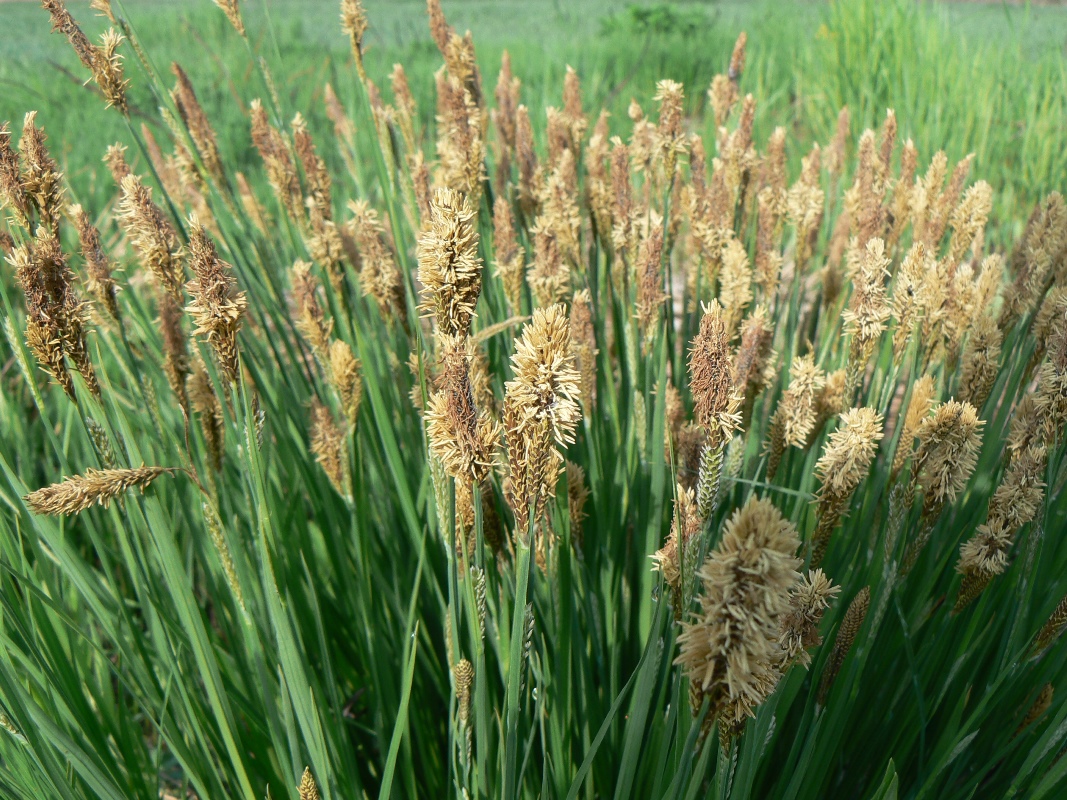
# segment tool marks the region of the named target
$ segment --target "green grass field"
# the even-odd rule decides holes
[[[632,3],[612,0],[441,0],[447,22],[427,19],[437,0],[364,0],[370,27],[355,48],[339,25],[339,0],[241,0],[245,38],[210,0],[111,0],[123,43],[128,119],[102,97],[123,98],[110,64],[93,61],[94,80],[37,2],[0,3],[0,122],[0,326],[0,800],[336,800],[408,798],[619,800],[1057,800],[1067,793],[1067,202],[1067,6],[881,0]],[[94,42],[110,24],[74,0],[68,6]],[[505,49],[522,87],[494,89]],[[414,105],[389,85],[394,63],[405,65]],[[174,88],[171,61],[183,66],[200,101]],[[150,161],[142,124],[170,157]],[[102,159],[112,143],[125,144],[128,164]],[[339,96],[340,119],[327,114],[327,83]]]

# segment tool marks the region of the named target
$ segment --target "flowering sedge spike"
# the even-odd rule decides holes
[[[138,176],[129,173],[121,180],[122,198],[120,204],[120,220],[128,237],[140,256],[140,261],[158,281],[163,290],[175,301],[182,300],[182,251],[175,230],[163,212],[152,200],[152,191],[144,185]]]
[[[587,410],[592,408],[596,398],[597,378],[597,368],[596,359],[598,352],[593,324],[591,295],[589,289],[582,289],[575,293],[572,299],[570,316],[571,350],[576,366],[581,378],[581,390],[582,402]]]
[[[85,306],[74,290],[74,279],[56,234],[44,226],[38,226],[36,238],[14,249],[8,260],[16,268],[16,278],[25,295],[27,312],[26,343],[43,369],[60,385],[71,399],[75,398],[74,385],[66,364],[67,358],[82,376],[91,393],[99,399],[100,390],[90,358],[85,331]]]
[[[225,450],[225,427],[222,407],[205,366],[201,360],[197,358],[195,367],[192,371],[187,383],[188,403],[199,419],[211,467],[217,472],[221,469]]]
[[[767,307],[758,304],[740,326],[740,342],[734,362],[734,373],[733,382],[735,389],[744,395],[744,402],[742,412],[742,426],[746,426],[757,396],[765,384],[764,375],[770,359],[774,330],[769,321]]]
[[[790,610],[782,616],[778,640],[779,650],[779,670],[784,673],[794,662],[806,668],[811,664],[810,650],[822,644],[819,626],[825,611],[841,591],[840,586],[835,586],[821,569],[812,569],[803,576],[790,592]]]
[[[86,289],[103,312],[115,322],[119,321],[119,311],[117,303],[117,287],[113,278],[107,256],[101,244],[99,231],[92,222],[87,212],[79,205],[74,205],[69,210],[78,232],[80,248],[84,263],[86,276]]]
[[[854,491],[867,474],[877,452],[879,442],[883,437],[883,417],[871,408],[855,408],[841,414],[841,426],[830,435],[822,455],[816,464],[815,471],[821,485],[818,494],[818,523],[812,537],[813,547],[811,566],[818,566],[823,558],[832,533],[847,507]]]
[[[1061,302],[1054,315],[1053,329],[1048,338],[1049,352],[1039,374],[1036,389],[1020,403],[1013,420],[1008,445],[1010,461],[1002,479],[989,501],[987,518],[972,538],[961,547],[957,571],[964,575],[956,605],[957,612],[975,599],[995,577],[1006,570],[1011,547],[1018,529],[1036,518],[1045,494],[1045,477],[1050,449],[1054,447],[1067,417],[1067,401],[1063,400],[1067,379],[1067,302]]]
[[[22,172],[19,160],[19,155],[11,145],[11,134],[9,126],[6,122],[0,127],[0,208],[9,210],[13,214],[12,221],[28,231],[30,227],[31,200],[22,182]]]
[[[334,489],[346,499],[351,499],[349,468],[349,460],[346,441],[347,437],[347,430],[335,420],[329,410],[319,402],[314,401],[311,408],[311,450],[317,462],[322,468]]]
[[[90,71],[108,105],[116,107],[124,115],[128,114],[126,98],[127,81],[123,78],[122,59],[116,51],[124,38],[112,29],[103,34],[99,47],[91,43],[67,9],[64,0],[42,0],[42,7],[51,15],[53,32],[62,33],[68,40],[82,64]]]
[[[581,467],[570,460],[565,460],[565,468],[567,481],[568,501],[568,514],[572,544],[576,553],[582,555],[583,538],[582,523],[588,516],[585,507],[590,495],[590,491],[587,486],[585,472]]]
[[[297,113],[291,123],[294,149],[304,173],[309,205],[314,207],[324,222],[333,218],[331,180],[325,163],[318,153],[302,115]]]
[[[260,100],[256,98],[250,102],[251,130],[252,141],[264,162],[270,184],[276,196],[293,221],[301,228],[305,226],[306,215],[303,208],[303,198],[297,173],[285,138],[270,122]]]
[[[208,503],[204,503],[202,507],[204,518],[221,564],[226,581],[240,609],[247,614],[243,592],[240,585],[230,549],[223,530],[222,522],[217,513]]]
[[[721,541],[696,574],[701,583],[700,608],[682,626],[678,639],[680,651],[675,663],[683,666],[691,685],[690,697],[695,715],[706,697],[709,702],[708,722],[722,715],[730,723],[743,722],[772,692],[778,681],[778,641],[781,619],[790,610],[790,592],[800,577],[796,569],[802,562],[794,555],[800,544],[795,529],[768,500],[753,498],[727,520]]]
[[[837,123],[834,138],[827,148],[826,167],[832,177],[839,176],[845,165],[848,142],[850,138],[850,129],[851,123],[849,106],[843,106],[838,113]]]
[[[890,216],[893,221],[886,239],[888,251],[894,251],[912,215],[911,207],[915,193],[915,175],[918,163],[918,153],[913,141],[909,138],[905,141],[901,151],[900,174],[894,183]]]
[[[232,383],[236,381],[239,361],[236,337],[247,305],[245,294],[236,290],[236,283],[232,275],[232,267],[219,257],[215,246],[204,228],[194,216],[189,218],[189,240],[190,264],[195,278],[186,285],[194,301],[186,308],[197,326],[193,334],[204,336],[212,347],[219,365],[227,379]]]
[[[958,205],[952,213],[949,223],[953,231],[947,262],[952,267],[961,262],[968,250],[980,237],[985,226],[992,207],[993,189],[986,181],[979,181],[967,189]]]
[[[23,196],[37,212],[39,219],[53,231],[58,231],[59,220],[63,209],[63,195],[62,176],[55,161],[51,156],[46,145],[47,137],[43,129],[36,125],[36,111],[31,111],[25,115],[22,135],[19,143],[22,165],[20,180]]]
[[[508,462],[508,483],[505,494],[515,517],[517,535],[524,538],[531,519],[536,522],[540,517],[547,501],[554,496],[557,476],[563,463],[559,449],[572,443],[575,429],[581,418],[580,397],[580,377],[571,354],[569,324],[562,304],[534,311],[533,319],[524,328],[512,359],[514,378],[506,383],[503,420]]]
[[[1034,640],[1034,644],[1031,651],[1035,656],[1041,654],[1063,633],[1064,627],[1067,623],[1067,597],[1064,597],[1056,607],[1044,625],[1040,630]]]
[[[870,588],[865,586],[857,594],[850,603],[838,630],[830,656],[825,665],[818,692],[818,704],[824,706],[832,687],[864,621],[870,605]]]
[[[892,466],[892,475],[895,477],[913,451],[914,440],[921,424],[933,407],[933,403],[936,398],[936,390],[933,378],[929,375],[924,375],[913,383],[901,435],[896,449]]]
[[[690,389],[694,400],[696,421],[707,431],[707,438],[701,451],[698,481],[698,503],[703,518],[710,516],[721,472],[723,449],[740,424],[739,412],[742,396],[733,385],[733,360],[722,308],[717,301],[712,301],[702,318],[699,332],[692,344],[689,361]]]
[[[216,135],[197,97],[194,89],[185,72],[179,64],[175,62],[171,64],[171,70],[177,80],[171,95],[180,116],[189,132],[207,172],[221,185],[225,183],[225,175],[218,147]]]
[[[707,428],[716,439],[725,441],[738,425],[736,415],[738,398],[733,386],[733,360],[722,307],[716,301],[712,301],[703,314],[698,334],[694,339],[691,347],[689,361],[690,387],[695,406],[695,414],[697,422]]]
[[[143,466],[138,468],[102,470],[90,468],[84,474],[71,476],[61,482],[30,493],[23,498],[34,513],[45,515],[67,515],[76,514],[95,505],[108,506],[110,502],[135,487],[143,490],[161,475],[175,473],[176,468],[152,467]]]
[[[326,318],[324,310],[319,298],[319,280],[311,273],[312,265],[308,262],[297,259],[291,270],[292,298],[297,310],[296,327],[309,343],[316,354],[321,360],[326,358],[334,322]]]
[[[362,399],[361,362],[354,355],[350,346],[341,340],[332,340],[329,345],[328,356],[330,380],[338,396],[340,407],[350,424],[354,425]]]
[[[922,321],[925,309],[929,306],[934,315],[940,315],[943,303],[930,297],[930,291],[935,288],[932,284],[939,281],[933,259],[921,242],[917,242],[912,245],[897,271],[891,305],[891,315],[896,321],[893,337],[894,359],[900,361],[918,323]]]
[[[522,294],[525,270],[524,255],[516,237],[515,226],[511,205],[506,196],[498,194],[494,201],[493,226],[493,245],[496,268],[496,273],[502,282],[505,296],[512,314],[520,314],[522,307]]]
[[[397,121],[409,160],[419,147],[415,127],[419,112],[412,94],[406,73],[402,65],[397,63],[390,74],[390,83],[394,96]]]
[[[662,290],[663,285],[662,266],[664,240],[663,221],[659,220],[658,225],[654,219],[648,234],[641,244],[635,268],[637,281],[636,316],[639,330],[643,333],[642,341],[644,353],[648,353],[657,333],[661,309],[667,297]]]
[[[362,0],[341,0],[341,22],[344,32],[348,35],[353,55],[361,80],[366,81],[366,75],[363,60],[363,40],[368,27],[368,22]]]
[[[321,800],[321,796],[315,780],[310,770],[307,766],[302,774],[300,782],[297,787],[299,800]]]
[[[538,162],[534,146],[533,132],[527,107],[521,104],[516,108],[516,158],[518,169],[518,199],[520,207],[527,218],[532,218],[537,213],[539,190],[539,175]]]
[[[683,129],[683,107],[684,93],[682,84],[669,80],[662,80],[657,83],[657,89],[654,100],[660,104],[659,122],[656,129],[657,157],[662,160],[664,177],[668,183],[674,179],[679,155],[686,153],[687,138]]]
[[[753,273],[744,244],[732,237],[722,248],[722,265],[719,278],[719,300],[725,308],[725,324],[728,335],[731,339],[744,314],[745,310],[752,301],[754,296],[752,291]]]
[[[223,12],[237,33],[241,36],[245,36],[245,29],[238,2],[238,0],[212,0]]]
[[[920,423],[917,435],[920,442],[916,457],[915,471],[927,499],[927,505],[931,512],[947,502],[952,503],[966,485],[974,469],[981,444],[981,433],[985,423],[977,417],[977,410],[968,403],[951,400],[940,405]]]
[[[676,487],[672,525],[666,543],[652,555],[653,569],[660,573],[671,592],[671,602],[676,620],[681,620],[684,609],[688,606],[687,600],[691,595],[691,583],[696,570],[698,554],[698,537],[702,527],[702,520],[698,513],[695,492],[678,483]]]
[[[436,190],[430,206],[430,218],[419,239],[417,251],[419,281],[423,284],[423,302],[419,309],[433,316],[439,332],[452,336],[469,335],[481,286],[481,260],[477,252],[479,238],[476,226],[476,213],[468,198],[457,192],[446,188]]]
[[[407,313],[402,278],[392,253],[385,242],[385,229],[376,211],[365,200],[349,201],[348,208],[353,216],[346,227],[354,240],[360,259],[360,282],[364,293],[375,300],[383,317],[387,319],[394,314],[402,320],[406,320]]]
[[[534,241],[534,261],[528,268],[526,277],[536,307],[546,307],[566,300],[571,288],[571,272],[566,264],[556,232],[548,224],[544,224],[539,220],[531,231]]]
[[[921,530],[906,552],[902,570],[905,574],[910,571],[931,536],[934,523],[945,503],[952,503],[967,484],[976,465],[982,441],[982,429],[985,423],[978,418],[976,409],[968,403],[951,400],[938,406],[921,423],[917,432],[919,443],[913,464],[913,482],[922,490],[924,499]]]
[[[817,422],[816,402],[819,392],[824,387],[826,379],[825,372],[815,363],[813,354],[795,357],[790,367],[790,382],[776,408],[771,420],[767,478],[773,480],[786,446],[805,448]]]
[[[472,743],[472,728],[470,724],[471,698],[471,691],[474,678],[474,668],[470,661],[463,658],[452,669],[457,705],[457,715],[460,728],[465,737],[466,755],[467,760],[471,759]]]
[[[1003,333],[994,318],[983,313],[978,317],[970,334],[963,352],[958,395],[959,399],[980,408],[984,403],[995,383],[1000,367],[1000,358],[1003,339]]]
[[[1029,312],[1043,295],[1052,276],[1053,268],[1067,251],[1067,205],[1059,192],[1053,192],[1038,205],[1023,236],[1017,244],[1010,258],[1010,274],[1016,276],[1007,290],[1000,320],[1001,327],[1008,328],[1024,315]]]
[[[1045,683],[1040,690],[1032,705],[1028,709],[1019,725],[1016,729],[1013,738],[1016,737],[1045,714],[1051,706],[1054,694],[1054,686],[1050,683]]]
[[[845,332],[852,336],[846,371],[846,396],[851,402],[860,386],[869,360],[891,314],[884,282],[889,262],[884,253],[884,242],[878,238],[871,238],[866,244],[854,283],[854,291],[849,309],[842,313],[845,324]]]
[[[825,194],[820,184],[821,149],[816,144],[808,155],[802,159],[802,169],[800,177],[789,189],[785,198],[785,211],[788,218],[795,226],[797,247],[796,268],[797,272],[803,272],[812,254],[824,210]]]
[[[475,405],[469,370],[469,358],[465,338],[441,336],[441,371],[436,382],[441,388],[431,396],[426,414],[426,427],[430,450],[433,456],[440,460],[448,474],[469,484],[480,485],[485,482],[494,463],[494,457],[501,431],[499,426],[484,409],[479,412]]]

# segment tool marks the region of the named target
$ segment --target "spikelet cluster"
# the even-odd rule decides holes
[[[75,292],[73,277],[57,236],[44,226],[38,226],[36,238],[14,248],[8,260],[15,269],[16,278],[25,295],[27,312],[26,343],[40,365],[64,390],[71,399],[75,398],[74,384],[68,366],[68,361],[82,377],[91,393],[99,397],[100,391],[87,346],[85,326],[85,306]]]
[[[851,601],[838,630],[830,656],[825,665],[818,692],[819,705],[825,705],[830,690],[838,675],[864,621],[870,606],[870,588],[864,586]]]
[[[193,334],[204,336],[212,348],[222,372],[231,383],[237,380],[239,361],[236,337],[247,306],[245,294],[236,290],[236,283],[232,275],[232,267],[219,257],[215,246],[204,228],[195,217],[191,217],[188,224],[190,264],[195,277],[186,286],[194,301],[186,308],[197,326]]]
[[[440,333],[452,336],[469,335],[481,286],[482,262],[477,252],[479,236],[475,224],[475,212],[469,198],[448,188],[436,190],[431,202],[429,220],[419,239],[417,253],[419,266],[418,277],[423,286],[423,299],[420,310],[432,316]]]
[[[89,469],[83,474],[71,476],[62,482],[32,492],[23,498],[34,513],[48,515],[67,515],[76,514],[95,505],[107,506],[132,488],[139,488],[143,491],[161,475],[176,472],[174,468],[140,466],[142,467],[129,469]]]
[[[822,644],[819,626],[824,613],[840,592],[840,587],[834,585],[821,569],[814,569],[806,573],[790,592],[790,604],[788,612],[782,616],[778,641],[780,650],[779,668],[783,673],[793,662],[808,668],[811,662],[810,650]]]
[[[822,455],[816,464],[815,471],[820,483],[818,495],[818,523],[813,536],[813,553],[811,562],[814,567],[821,562],[832,532],[847,507],[854,491],[867,474],[877,452],[878,444],[883,437],[883,417],[873,409],[864,407],[852,409],[841,414],[841,426],[830,435]]]
[[[556,480],[564,460],[559,450],[573,442],[575,429],[582,416],[579,401],[581,395],[580,378],[571,353],[569,323],[563,305],[554,305],[544,309],[537,309],[516,343],[512,364],[515,377],[506,383],[503,411],[503,422],[508,464],[507,500],[515,516],[516,529],[523,537],[530,522],[540,518],[547,501],[554,496]]]
[[[83,32],[68,10],[64,0],[41,0],[42,7],[51,15],[53,31],[63,34],[68,40],[82,64],[89,70],[108,106],[113,106],[124,114],[128,113],[126,94],[128,83],[123,76],[122,57],[116,52],[124,38],[111,28],[102,35],[100,45],[94,45]]]
[[[790,610],[790,591],[800,577],[796,570],[801,562],[794,556],[799,545],[796,530],[768,500],[753,499],[732,515],[727,523],[720,543],[697,573],[702,589],[699,597],[700,609],[684,624],[678,638],[680,648],[676,663],[681,665],[689,678],[694,711],[699,710],[704,698],[709,699],[709,719],[720,716],[735,724],[754,714],[754,708],[763,702],[778,684],[778,642],[781,620]]]

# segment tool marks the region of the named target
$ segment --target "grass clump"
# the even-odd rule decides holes
[[[45,4],[96,80],[124,139],[96,153],[108,199],[96,213],[76,203],[44,132],[48,108],[0,135],[4,252],[0,480],[0,788],[14,798],[337,797],[1056,797],[1065,787],[1062,629],[1067,619],[1064,470],[1067,381],[1067,212],[1058,192],[1039,200],[1027,220],[1001,217],[994,184],[970,178],[982,157],[950,156],[907,131],[904,112],[835,109],[822,137],[767,124],[744,34],[700,89],[665,77],[613,118],[591,104],[580,70],[560,69],[558,104],[530,97],[515,63],[504,55],[495,81],[437,0],[427,2],[435,66],[431,106],[399,65],[379,87],[362,3],[339,5],[351,55],[350,94],[328,86],[314,107],[284,94],[242,4],[218,2],[230,43],[247,58],[243,121],[256,161],[238,161],[190,71],[157,72],[119,2],[95,1],[113,33],[94,46],[58,1]],[[159,102],[159,125],[140,127],[126,98],[142,91]]]

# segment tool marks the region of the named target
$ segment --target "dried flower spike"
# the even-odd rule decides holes
[[[781,618],[790,610],[790,591],[800,576],[795,570],[801,562],[794,556],[799,545],[796,530],[769,501],[754,498],[732,515],[726,525],[721,542],[697,573],[702,585],[699,611],[685,624],[679,638],[680,652],[675,662],[683,666],[689,678],[695,713],[706,697],[709,702],[709,721],[721,715],[734,724],[754,715],[754,708],[763,702],[773,690],[779,678],[777,650]]]
[[[244,293],[236,290],[236,283],[232,275],[232,267],[219,257],[215,246],[204,228],[194,216],[189,218],[189,240],[190,262],[195,278],[186,285],[193,301],[187,309],[197,326],[194,335],[205,335],[224,374],[231,383],[236,381],[239,361],[236,337],[247,303]]]
[[[78,513],[95,505],[107,506],[134,486],[143,490],[161,475],[175,473],[176,468],[152,467],[143,466],[138,468],[101,470],[89,468],[84,474],[71,476],[62,482],[30,493],[24,498],[34,513],[50,515],[68,515]]]
[[[419,265],[418,276],[424,287],[423,292],[424,299],[420,309],[433,315],[440,332],[452,336],[469,334],[481,286],[481,260],[477,253],[479,238],[475,223],[475,212],[467,197],[450,189],[439,189],[435,193],[430,206],[430,219],[418,242],[417,256]]]

